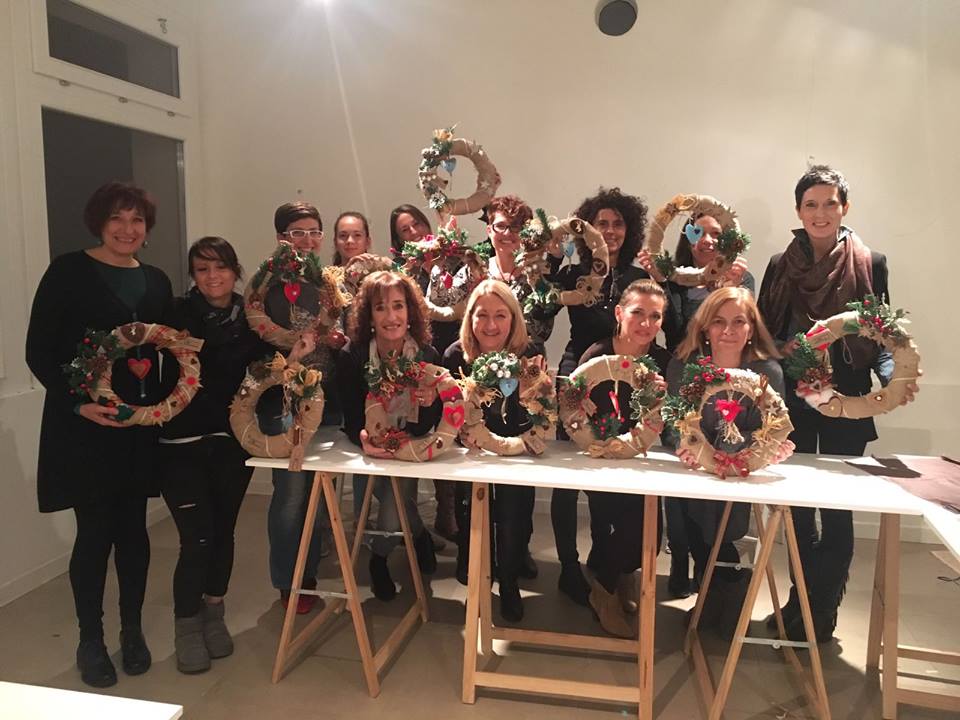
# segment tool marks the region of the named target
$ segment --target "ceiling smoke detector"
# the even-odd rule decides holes
[[[596,15],[596,23],[601,32],[609,36],[620,36],[629,31],[635,24],[638,12],[636,0],[600,0],[597,6]]]

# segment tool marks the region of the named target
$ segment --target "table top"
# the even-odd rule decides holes
[[[575,489],[789,505],[912,515],[923,515],[925,503],[894,483],[847,465],[844,457],[797,454],[785,462],[741,478],[722,479],[686,468],[670,451],[653,450],[647,456],[624,460],[590,458],[569,442],[551,440],[544,455],[506,457],[468,452],[458,447],[425,464],[367,457],[338,430],[323,428],[315,434],[305,453],[304,470],[403,477],[423,477],[468,482],[479,482]],[[287,459],[252,458],[247,462],[250,466],[286,469]]]
[[[182,716],[182,706],[85,692],[80,692],[0,681],[0,704],[4,720],[63,720],[67,718],[76,718],[104,720],[175,720]]]

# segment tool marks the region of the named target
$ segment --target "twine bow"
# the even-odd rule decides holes
[[[715,472],[721,479],[725,479],[729,475],[736,475],[740,477],[746,477],[750,471],[747,464],[749,457],[749,450],[744,450],[732,455],[719,450],[714,452],[713,458],[716,466]]]

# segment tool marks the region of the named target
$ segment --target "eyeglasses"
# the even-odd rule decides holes
[[[522,230],[522,225],[514,224],[509,224],[505,222],[497,222],[491,226],[494,231],[499,234],[505,234],[509,232],[518,233]]]
[[[281,233],[285,236],[292,239],[303,239],[308,237],[314,239],[321,239],[323,236],[323,230],[309,230],[295,229]]]

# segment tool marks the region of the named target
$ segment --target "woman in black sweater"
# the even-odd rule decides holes
[[[509,286],[501,280],[487,279],[478,284],[470,296],[460,330],[460,338],[448,348],[442,363],[457,378],[470,376],[472,364],[479,356],[489,352],[504,351],[513,353],[521,357],[537,358],[542,368],[546,367],[542,346],[530,343],[521,309]],[[535,496],[533,487],[497,484],[493,489],[493,512],[495,551],[500,597],[500,614],[506,621],[517,622],[524,616],[518,584],[518,577],[533,578],[537,576],[537,568],[529,552]],[[483,409],[484,424],[491,432],[504,437],[518,437],[532,427],[532,421],[519,400],[519,393],[515,392],[505,398],[501,395]],[[460,528],[457,569],[459,581],[466,583],[469,546],[469,510],[470,486],[466,483],[457,483],[458,524]]]
[[[114,550],[120,593],[122,667],[128,675],[147,672],[152,661],[141,630],[141,616],[150,554],[145,522],[147,496],[156,494],[156,427],[124,426],[113,419],[119,409],[99,404],[71,390],[61,366],[72,361],[87,330],[110,331],[129,322],[162,322],[172,301],[171,283],[160,269],[141,263],[136,257],[155,221],[156,206],[144,189],[113,181],[99,188],[85,206],[84,223],[101,244],[88,250],[70,253],[54,258],[40,282],[34,299],[26,341],[26,362],[46,390],[40,436],[38,472],[39,510],[44,513],[73,508],[78,530],[70,563],[70,577],[80,629],[77,662],[84,682],[98,688],[116,684],[116,672],[103,642],[103,597],[108,558]],[[150,372],[140,380],[129,371],[126,356],[113,363],[112,386],[123,400],[141,405],[152,404],[165,398],[176,384],[177,362],[168,362],[161,382],[157,352],[153,346],[139,346],[126,353],[130,359],[150,360]]]
[[[365,453],[373,457],[390,458],[394,453],[376,444],[366,431],[365,401],[370,390],[366,377],[367,365],[382,367],[382,363],[398,356],[411,360],[437,365],[440,358],[430,344],[430,325],[422,294],[413,279],[399,273],[380,271],[371,274],[364,280],[351,308],[348,332],[350,341],[339,353],[337,366],[339,391],[344,418],[344,431],[352,442],[362,447]],[[400,425],[409,436],[420,437],[432,431],[441,419],[442,405],[435,389],[416,390],[413,397],[401,393],[389,404],[388,419],[393,427]],[[414,539],[419,568],[428,575],[436,570],[436,560],[432,539],[424,526],[417,507],[417,478],[402,478],[400,482],[404,505]],[[395,597],[396,589],[387,565],[387,557],[399,541],[398,537],[378,535],[371,542],[370,572],[372,589],[377,598],[388,602]],[[380,504],[376,529],[395,533],[400,527],[395,500],[388,478],[377,477],[373,491]],[[412,409],[409,403],[415,400],[418,406]],[[405,421],[414,414],[417,420]]]
[[[592,526],[600,530],[596,535],[591,555],[596,573],[589,599],[605,630],[614,635],[630,637],[633,632],[624,612],[636,613],[634,571],[640,567],[642,547],[639,530],[644,522],[644,495],[587,491]],[[632,282],[623,292],[615,308],[616,332],[589,347],[580,359],[579,365],[604,355],[650,356],[656,364],[662,377],[670,360],[670,353],[655,342],[665,316],[667,296],[662,287],[649,278]],[[621,431],[626,433],[635,423],[629,412],[632,389],[627,383],[618,383],[616,408],[612,402],[613,382],[597,384],[589,397],[596,404],[598,416],[617,412],[622,420]],[[658,528],[662,523],[658,508]]]

